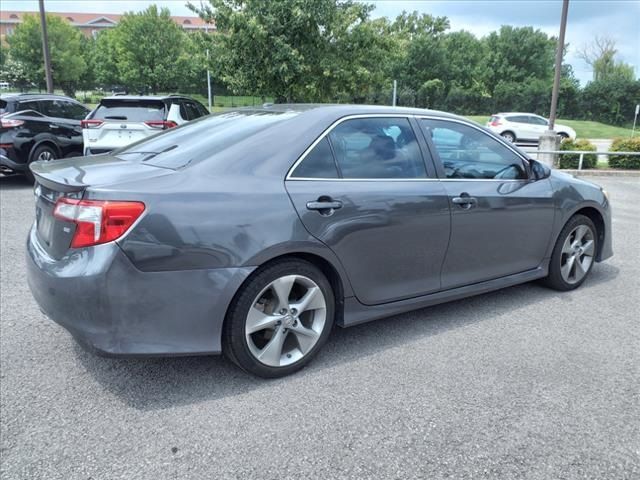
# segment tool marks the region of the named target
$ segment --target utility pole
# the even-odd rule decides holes
[[[212,108],[212,95],[211,82],[209,66],[209,49],[206,50],[207,66],[207,76],[208,98],[208,105],[209,111],[211,114]]]
[[[47,92],[51,94],[53,93],[53,83],[52,76],[50,55],[47,28],[45,11],[44,4],[44,0],[39,0],[39,5],[40,17],[42,32],[42,39],[44,62],[45,72],[46,78]]]
[[[555,62],[555,72],[552,93],[552,97],[549,121],[549,131],[553,131],[555,125],[559,87],[560,79],[565,36],[566,27],[568,12],[569,0],[563,0],[560,29]]]
[[[563,0],[561,18],[560,31],[556,53],[554,79],[552,91],[552,96],[548,129],[542,133],[539,139],[539,151],[555,152],[559,150],[560,146],[560,138],[555,134],[554,129],[556,117],[559,88],[566,27],[568,12],[569,0]],[[537,159],[548,166],[553,167],[557,161],[558,154],[554,153],[538,153]]]
[[[393,80],[393,91],[392,106],[394,107],[396,106],[397,90],[397,81],[395,80]]]

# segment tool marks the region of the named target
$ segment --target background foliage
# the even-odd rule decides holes
[[[173,22],[167,10],[153,6],[143,12],[126,14],[117,26],[88,39],[59,17],[48,16],[55,86],[70,94],[79,89],[126,87],[131,93],[177,92],[207,95],[206,70],[212,71],[214,93],[257,96],[281,102],[338,102],[391,104],[393,78],[398,81],[398,104],[438,109],[469,115],[487,114],[502,111],[528,111],[548,115],[557,39],[531,27],[504,26],[481,39],[466,31],[451,32],[448,18],[405,12],[393,19],[371,17],[373,6],[351,0],[210,0],[189,7],[202,17],[216,22],[216,34],[186,32]],[[563,64],[558,113],[563,118],[594,120],[615,125],[630,125],[636,103],[640,102],[640,84],[630,66],[616,60],[615,41],[594,37],[594,47],[583,54],[594,71],[594,79],[582,89],[570,66]],[[39,19],[28,15],[8,39],[8,47],[0,50],[0,78],[20,88],[44,87]]]

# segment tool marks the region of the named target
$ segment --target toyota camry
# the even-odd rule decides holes
[[[606,192],[597,186],[543,166],[505,140],[477,124],[451,114],[425,110],[371,106],[274,105],[207,116],[106,154],[91,157],[32,163],[35,179],[36,219],[27,239],[28,281],[41,310],[91,350],[112,355],[194,355],[223,353],[245,371],[264,377],[284,376],[303,367],[322,348],[334,326],[345,327],[534,280],[560,291],[574,290],[584,282],[595,263],[612,256],[610,207]]]

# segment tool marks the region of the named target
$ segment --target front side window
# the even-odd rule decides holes
[[[422,119],[421,122],[425,129],[426,135],[431,139],[443,165],[447,179],[524,179],[528,178],[522,159],[513,151],[498,141],[479,129],[463,124],[446,120]]]
[[[386,178],[390,179],[405,178],[423,178],[427,177],[425,165],[414,133],[407,118],[385,118],[367,118],[347,120],[341,123],[330,132],[329,137],[336,159],[337,165],[344,179],[353,179]]]

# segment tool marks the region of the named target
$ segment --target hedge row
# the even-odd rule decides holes
[[[609,168],[630,169],[640,169],[640,156],[620,155],[612,155],[609,159]],[[633,138],[618,138],[613,141],[611,151],[632,152],[640,152],[640,137],[635,137]]]
[[[576,151],[595,152],[597,147],[585,139],[572,140],[570,139],[566,139],[561,142],[560,149],[562,151]],[[580,154],[564,154],[560,156],[559,167],[562,169],[577,169],[579,166],[579,160]],[[582,168],[587,169],[596,167],[597,161],[597,155],[593,154],[586,154],[583,158]]]

